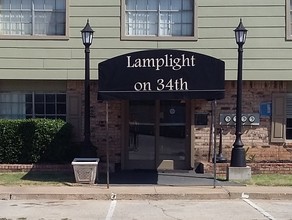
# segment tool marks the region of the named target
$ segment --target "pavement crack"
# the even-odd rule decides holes
[[[227,189],[225,187],[221,186],[221,187],[228,195],[230,199],[231,196],[231,192]]]
[[[149,200],[148,199],[148,204],[153,206],[153,207],[158,209],[162,211],[163,215],[164,215],[169,218],[176,220],[184,220],[180,218],[177,218],[167,213],[168,211],[168,210],[164,208],[159,206],[160,205],[155,204],[151,204],[153,203]]]

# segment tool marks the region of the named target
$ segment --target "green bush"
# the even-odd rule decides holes
[[[71,125],[61,120],[41,119],[26,119],[24,120],[0,120],[0,163],[65,163],[71,161],[74,156],[75,149],[72,149],[70,142],[72,130]]]

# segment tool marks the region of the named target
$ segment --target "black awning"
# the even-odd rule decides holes
[[[224,86],[225,76],[225,65],[223,61],[212,57],[197,53],[179,50],[148,50],[146,51],[134,52],[109,59],[99,64],[98,97],[99,100],[111,100],[115,99],[138,100],[173,99],[206,99],[211,100],[224,98],[225,90]]]

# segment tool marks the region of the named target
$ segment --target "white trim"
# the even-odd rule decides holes
[[[292,17],[291,12],[292,10],[291,5],[292,1],[291,3],[292,0],[286,0],[286,40],[292,40],[292,29],[291,31],[292,20],[291,15]]]

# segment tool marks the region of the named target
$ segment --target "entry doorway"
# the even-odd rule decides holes
[[[190,129],[189,110],[190,103],[184,100],[153,100],[151,101],[128,101],[126,105],[126,110],[125,115],[127,115],[125,122],[125,148],[124,153],[125,169],[141,169],[164,170],[187,169],[189,168],[190,154]]]

